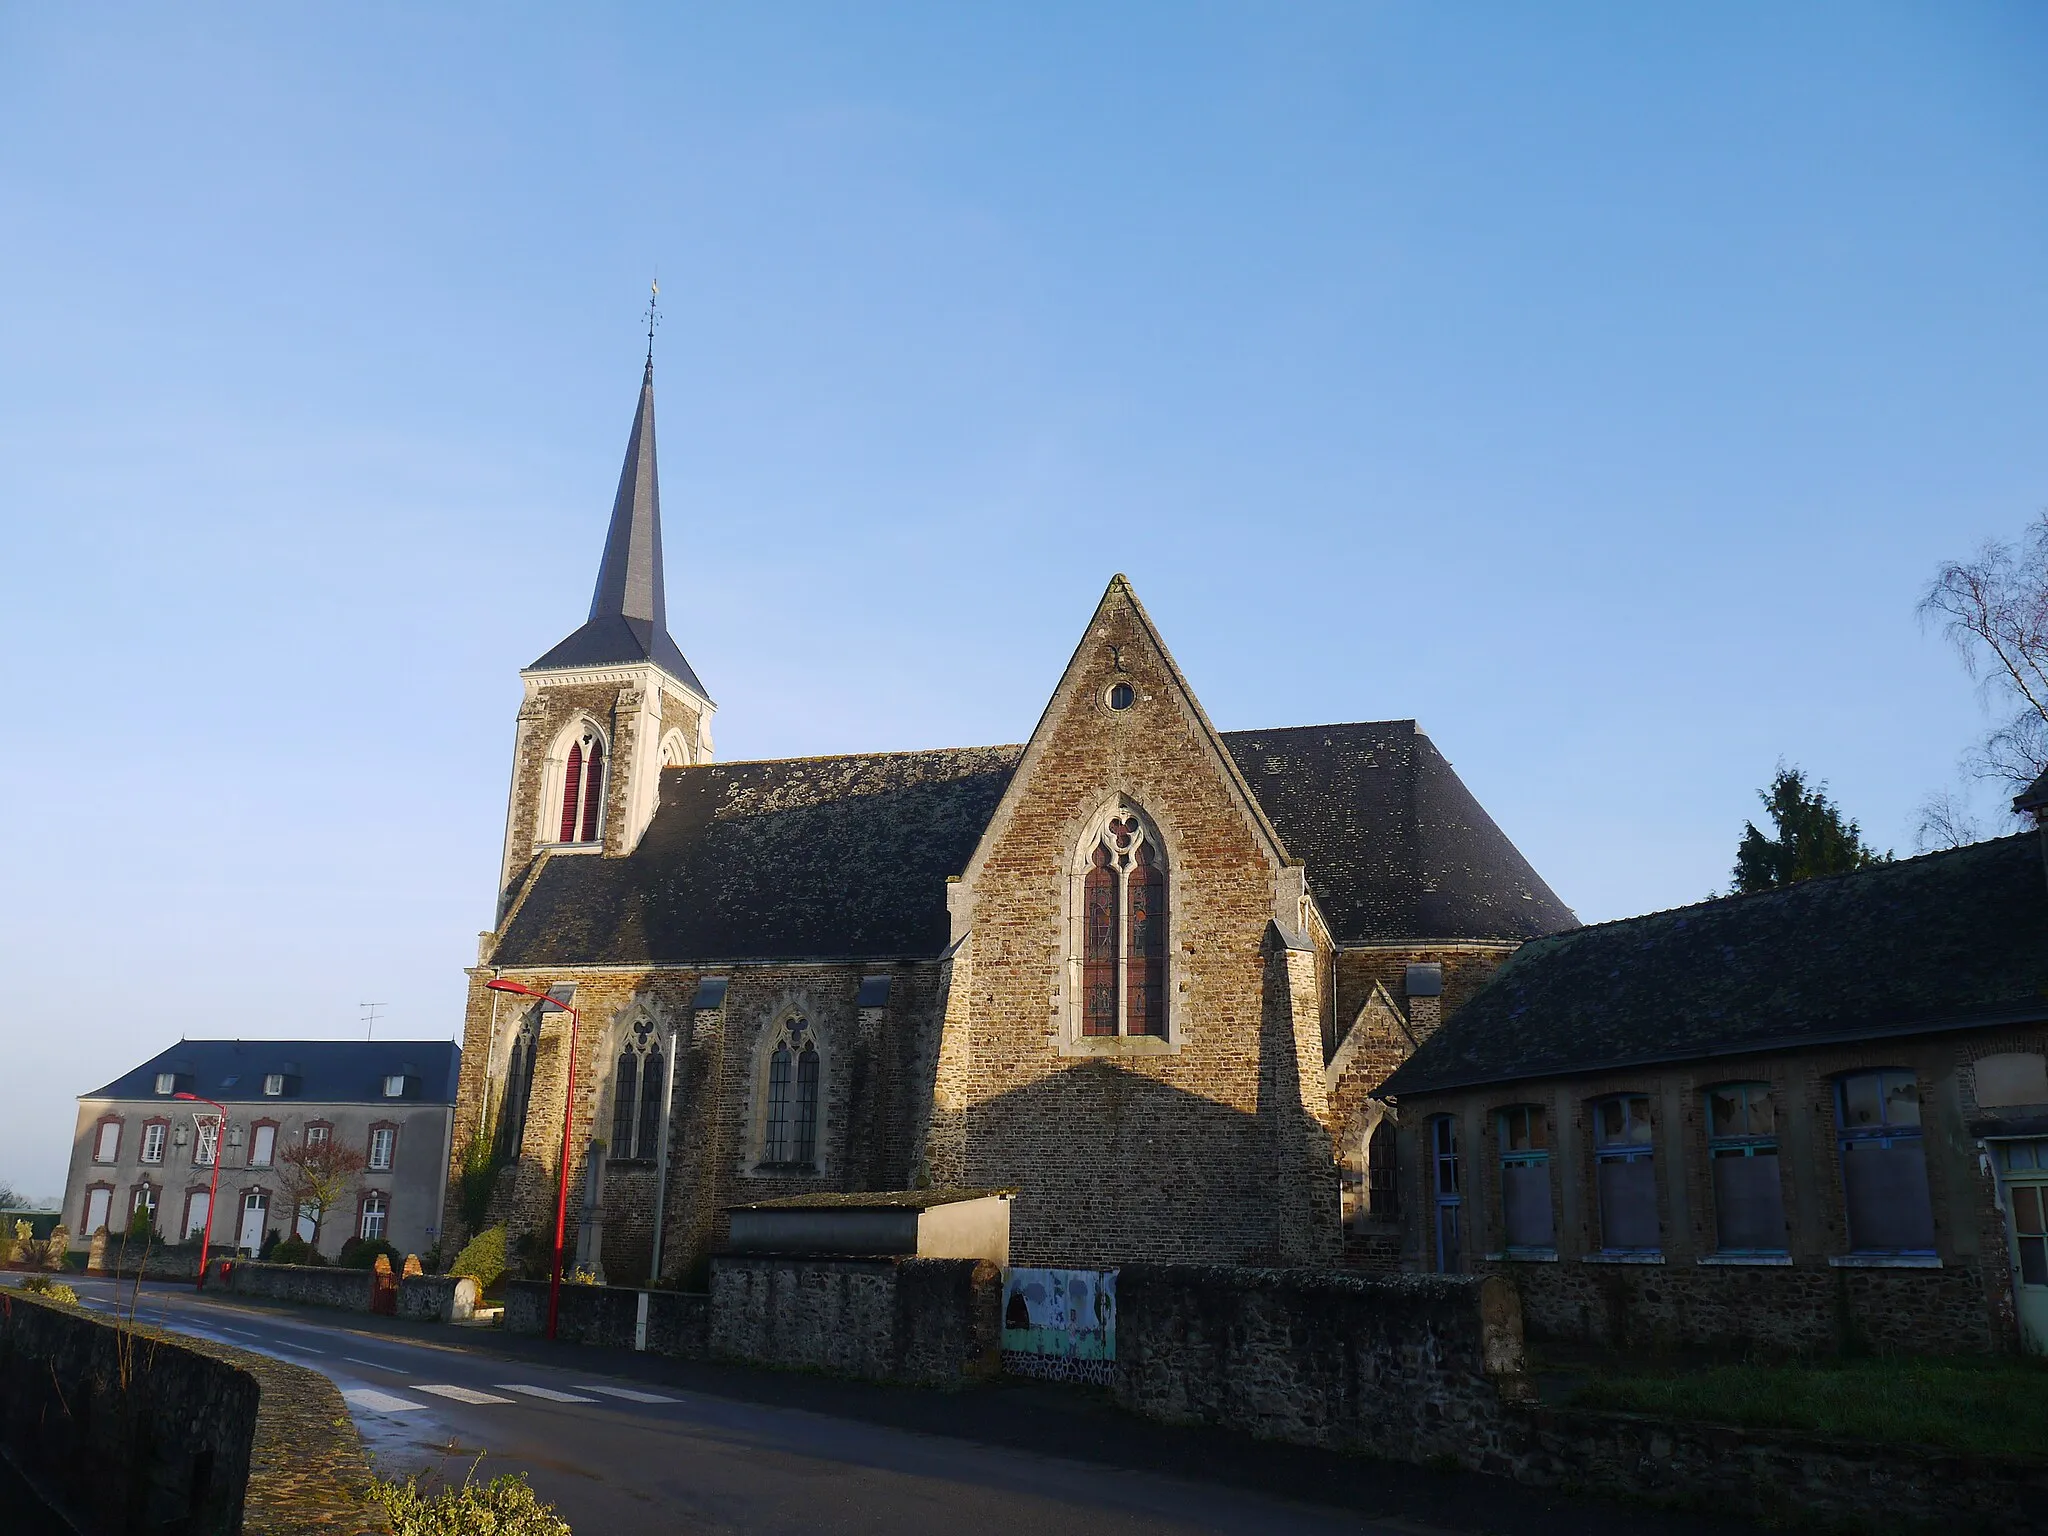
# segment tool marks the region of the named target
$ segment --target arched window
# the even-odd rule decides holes
[[[1399,1218],[1399,1184],[1396,1124],[1390,1114],[1382,1116],[1367,1140],[1367,1213],[1375,1221],[1393,1221]]]
[[[808,1171],[816,1167],[821,1065],[817,1042],[805,1018],[794,1014],[779,1025],[768,1061],[761,1162],[765,1166],[800,1167]]]
[[[539,1026],[539,1010],[535,1007],[518,1025],[508,1056],[505,1086],[499,1114],[498,1155],[503,1158],[515,1158],[520,1154],[528,1112]]]
[[[605,755],[603,738],[587,720],[570,735],[560,766],[559,818],[555,825],[557,843],[596,843],[600,838],[605,780]]]
[[[615,1159],[646,1160],[658,1157],[665,1082],[660,1033],[652,1019],[643,1014],[633,1025],[620,1049],[614,1080],[613,1135],[609,1155]]]
[[[1079,877],[1078,1032],[1082,1037],[1166,1036],[1168,1016],[1168,891],[1164,854],[1156,834],[1137,811],[1121,807],[1113,809],[1083,841]]]

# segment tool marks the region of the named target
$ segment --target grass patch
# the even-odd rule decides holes
[[[1669,1375],[1597,1374],[1578,1386],[1567,1399],[1569,1406],[1637,1412],[1681,1420],[1804,1431],[1890,1444],[1914,1444],[1964,1452],[2041,1459],[2048,1444],[2048,1369],[2033,1361],[1935,1359],[1897,1357],[1824,1364],[1731,1364]]]

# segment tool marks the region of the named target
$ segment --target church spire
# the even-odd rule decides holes
[[[612,511],[610,524],[587,622],[531,666],[537,670],[652,661],[705,698],[704,688],[667,631],[655,438],[652,351],[653,321],[650,317],[648,357]]]

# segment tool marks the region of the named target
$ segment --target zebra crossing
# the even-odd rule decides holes
[[[552,1403],[592,1404],[608,1398],[641,1405],[677,1404],[685,1401],[681,1397],[603,1384],[575,1384],[573,1392],[530,1383],[498,1383],[496,1392],[449,1383],[406,1383],[402,1391],[421,1393],[472,1406],[513,1406],[522,1398]],[[431,1406],[391,1390],[366,1386],[342,1388],[340,1394],[353,1410],[380,1414],[392,1414],[423,1410]]]

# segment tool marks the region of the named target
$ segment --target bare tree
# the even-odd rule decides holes
[[[1922,852],[1962,847],[1980,840],[1983,835],[1979,824],[1963,802],[1951,791],[1940,791],[1930,796],[1920,807],[1916,839],[1918,850]]]
[[[2002,780],[2018,790],[2032,784],[2048,767],[2048,512],[2038,516],[2017,544],[1989,541],[1972,561],[1943,564],[1918,606],[1923,620],[1939,624],[1990,704],[2007,715],[1966,757],[1966,768],[1978,777]]]
[[[29,1201],[4,1182],[0,1182],[0,1211],[27,1208]]]
[[[287,1235],[295,1235],[299,1219],[310,1218],[313,1223],[312,1242],[317,1246],[323,1222],[333,1210],[346,1204],[357,1193],[367,1162],[366,1154],[329,1136],[310,1143],[302,1133],[279,1154],[280,1182],[292,1216]]]

